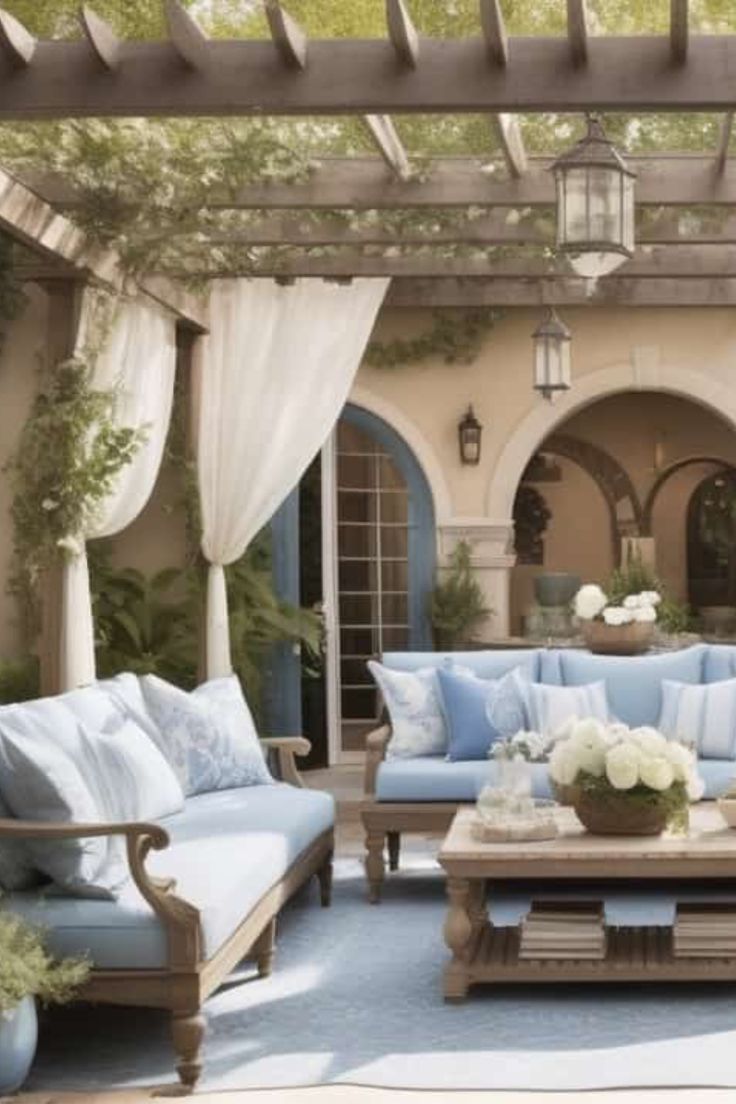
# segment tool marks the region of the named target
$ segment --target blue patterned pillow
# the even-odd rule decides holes
[[[392,735],[387,750],[387,758],[411,758],[445,753],[447,744],[447,734],[438,692],[437,670],[431,666],[410,672],[390,669],[375,661],[370,660],[368,666],[382,694],[391,721]]]
[[[498,679],[484,680],[473,675],[444,670],[438,670],[438,680],[442,698],[448,733],[447,759],[452,761],[485,759],[492,744],[529,727],[528,697],[530,682],[521,669],[516,668]]]
[[[273,782],[265,761],[250,711],[244,699],[238,678],[234,675],[209,681],[189,693],[153,675],[146,675],[140,681],[146,708],[157,729],[156,740],[160,749],[175,771],[187,796],[201,793]]]

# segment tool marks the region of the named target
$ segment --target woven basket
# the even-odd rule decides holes
[[[601,621],[582,621],[581,632],[590,651],[597,654],[622,655],[636,655],[647,651],[651,644],[654,632],[654,622],[633,622],[619,626],[609,625]]]
[[[645,805],[633,801],[624,793],[593,797],[581,790],[577,790],[573,803],[576,815],[586,829],[592,834],[606,836],[652,836],[661,834],[667,826],[668,811],[665,805],[655,802]]]

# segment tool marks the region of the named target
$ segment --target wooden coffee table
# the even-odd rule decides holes
[[[474,808],[460,808],[440,849],[439,861],[446,873],[449,904],[443,935],[453,956],[445,971],[444,994],[448,1001],[464,1000],[470,986],[479,983],[601,982],[608,981],[736,981],[736,958],[674,958],[671,927],[609,927],[607,958],[600,960],[522,960],[518,957],[520,929],[493,927],[486,911],[487,884],[494,882],[524,881],[546,883],[545,889],[567,882],[636,880],[644,882],[667,879],[684,882],[710,879],[733,880],[736,892],[736,832],[725,825],[714,803],[706,802],[691,808],[689,836],[635,837],[600,837],[587,834],[570,808],[555,809],[561,834],[555,839],[541,842],[485,843],[474,841],[469,827],[476,814]]]

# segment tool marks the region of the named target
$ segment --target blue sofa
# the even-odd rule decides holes
[[[563,686],[580,685],[604,679],[611,713],[628,725],[657,725],[662,702],[661,683],[664,678],[697,685],[736,677],[736,646],[699,644],[679,651],[652,652],[636,657],[601,656],[579,649],[518,649],[440,653],[436,652],[386,653],[381,660],[386,667],[404,672],[451,663],[461,664],[482,678],[496,678],[520,665],[534,682]],[[380,900],[387,844],[390,869],[398,867],[400,839],[402,832],[445,832],[461,802],[474,802],[482,786],[491,780],[496,766],[487,760],[448,762],[444,756],[386,759],[386,750],[392,733],[387,724],[367,736],[365,792],[361,813],[366,843],[366,868],[371,902]],[[703,758],[699,764],[707,798],[717,797],[727,789],[736,774],[736,761]],[[551,797],[546,765],[532,765],[534,793],[539,797]]]
[[[130,878],[113,899],[70,896],[41,887],[3,892],[0,907],[21,915],[44,930],[50,950],[57,955],[87,955],[93,972],[78,996],[81,1000],[166,1009],[171,1013],[178,1074],[184,1086],[192,1089],[200,1076],[204,1020],[201,1012],[204,1002],[243,958],[253,958],[262,977],[272,968],[276,917],[286,900],[311,877],[318,877],[323,907],[330,902],[335,807],[332,795],[304,788],[293,757],[309,752],[309,742],[300,737],[261,740],[276,783],[200,793],[186,798],[180,811],[147,823],[54,823],[18,820],[5,813],[0,822],[0,842],[94,840],[119,836],[126,845]],[[74,692],[76,707],[83,709],[88,696],[98,712],[101,684]]]

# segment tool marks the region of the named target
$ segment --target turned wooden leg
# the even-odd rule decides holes
[[[387,832],[388,853],[389,859],[389,868],[392,872],[398,870],[399,866],[400,848],[400,833],[396,831]]]
[[[466,997],[469,983],[468,972],[468,963],[471,940],[474,931],[471,883],[466,879],[448,878],[447,885],[449,908],[444,927],[444,939],[453,956],[451,961],[446,968],[444,980],[444,996],[447,1001],[461,1001]]]
[[[276,918],[274,917],[262,932],[255,945],[254,949],[259,977],[268,977],[272,973],[276,943]]]
[[[369,901],[373,904],[380,902],[382,886],[384,877],[384,853],[385,833],[379,830],[369,829],[366,834],[366,856],[365,865],[369,888]]]
[[[333,870],[333,852],[330,850],[318,872],[318,876],[320,892],[320,903],[323,908],[330,907],[332,896]]]
[[[193,1090],[198,1082],[203,1066],[201,1055],[201,1049],[205,1031],[205,1017],[198,1011],[191,1013],[172,1012],[172,1034],[174,1047],[178,1058],[176,1069],[182,1084],[185,1088]]]
[[[474,933],[476,933],[486,926],[488,919],[488,915],[486,905],[486,884],[483,879],[473,880],[471,884],[468,903],[468,914],[470,918]]]

